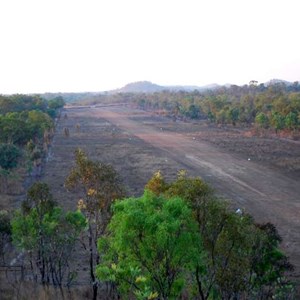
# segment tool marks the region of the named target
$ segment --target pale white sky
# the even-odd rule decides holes
[[[262,82],[277,78],[293,81],[300,80],[300,21],[299,16],[300,0],[111,0],[0,0],[0,93],[13,93],[85,91],[102,91],[117,88],[134,81],[147,80],[163,85],[203,85],[213,83],[247,84],[252,79]]]

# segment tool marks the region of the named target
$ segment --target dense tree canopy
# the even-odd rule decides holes
[[[18,163],[18,161],[21,155],[20,149],[14,145],[12,144],[5,144],[1,143],[0,146],[0,167],[5,170],[9,170],[16,167]]]
[[[142,198],[129,198],[115,203],[113,216],[108,228],[108,235],[99,240],[98,249],[103,258],[97,269],[97,275],[100,279],[113,282],[122,296],[136,295],[138,299],[152,298],[176,299],[183,293],[201,300],[216,299],[272,299],[278,297],[289,299],[293,288],[285,277],[286,272],[292,269],[286,257],[279,249],[280,238],[274,224],[257,224],[251,216],[241,211],[233,212],[226,201],[216,198],[212,189],[199,178],[188,178],[182,170],[174,182],[166,183],[160,172],[156,173],[146,186],[146,190]]]
[[[203,92],[196,91],[192,92],[180,91],[178,92],[164,91],[151,94],[131,94],[131,100],[127,101],[136,103],[140,108],[164,111],[168,114],[177,118],[208,119],[219,124],[246,125],[248,126],[255,122],[259,127],[270,128],[277,130],[287,129],[288,130],[298,130],[300,125],[300,85],[296,83],[292,85],[288,85],[283,83],[275,83],[268,86],[249,84],[251,85],[239,86],[233,85],[229,87],[221,87],[216,89]]]
[[[134,293],[139,299],[146,299],[154,295],[162,299],[176,298],[188,280],[186,274],[188,269],[198,262],[201,257],[202,250],[200,237],[197,233],[197,226],[192,217],[192,212],[181,198],[173,198],[167,199],[162,196],[157,196],[151,192],[146,192],[140,199],[129,198],[115,204],[113,217],[109,226],[109,236],[100,240],[98,246],[100,253],[108,249],[100,266],[98,266],[97,273],[100,279],[109,279],[116,282],[122,292],[127,294]]]
[[[47,112],[48,109],[59,109],[63,107],[65,103],[62,97],[60,96],[46,100],[39,95],[32,95],[17,94],[8,96],[0,95],[0,114],[5,114],[9,112],[19,112],[37,110],[44,112]]]
[[[48,146],[50,138],[54,128],[54,123],[53,118],[59,114],[59,110],[64,106],[64,101],[61,96],[48,101],[37,95],[16,95],[6,96],[0,95],[0,142],[2,146],[2,150],[0,155],[2,158],[5,149],[11,149],[10,157],[16,157],[16,152],[21,153],[21,149],[28,153],[24,156],[32,160],[36,159],[36,154],[39,153],[39,157],[40,159],[47,143]],[[29,147],[24,147],[29,144],[33,145],[29,151]],[[9,158],[7,164],[11,164]],[[8,145],[4,150],[4,145]],[[5,155],[9,155],[6,150]],[[18,151],[14,148],[19,147]],[[3,168],[3,163],[1,165]]]

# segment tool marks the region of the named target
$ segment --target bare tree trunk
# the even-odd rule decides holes
[[[92,282],[93,288],[93,300],[96,300],[97,298],[98,286],[97,284],[95,275],[94,270],[94,252],[93,241],[92,228],[90,224],[89,225],[89,232],[88,236],[89,242],[90,262],[90,274]]]

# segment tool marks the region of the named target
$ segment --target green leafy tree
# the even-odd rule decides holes
[[[35,110],[30,111],[14,112],[8,113],[0,117],[0,124],[1,128],[0,137],[0,142],[7,143],[13,143],[22,146],[26,145],[28,141],[32,140],[36,142],[34,143],[42,142],[43,137],[45,132],[49,132],[54,129],[54,124],[52,120],[48,114]]]
[[[109,225],[109,235],[99,240],[98,247],[99,252],[104,254],[100,264],[97,268],[97,275],[99,279],[114,282],[124,297],[134,293],[139,300],[153,297],[161,299],[174,299],[178,298],[183,288],[188,282],[188,270],[192,265],[201,263],[202,255],[201,243],[196,224],[193,220],[191,211],[183,200],[177,197],[167,199],[162,196],[158,196],[147,190],[141,198],[130,198],[117,202],[114,206],[114,214]]]
[[[270,224],[256,224],[251,216],[239,210],[235,212],[230,209],[230,204],[226,201],[216,198],[212,189],[199,178],[188,178],[183,170],[178,173],[178,179],[168,185],[160,172],[156,172],[146,185],[146,190],[142,198],[131,198],[118,202],[114,206],[114,214],[108,228],[108,236],[99,240],[98,251],[103,254],[103,258],[97,269],[97,275],[99,279],[109,281],[117,287],[122,296],[129,296],[135,294],[138,299],[142,299],[154,297],[163,299],[172,298],[178,298],[183,288],[192,297],[203,300],[214,299],[269,299],[279,297],[289,299],[293,294],[293,286],[285,277],[286,272],[293,270],[287,258],[279,249],[280,237],[274,225]],[[185,254],[180,250],[185,248],[189,251]],[[177,260],[177,253],[182,260]]]
[[[36,183],[28,190],[27,199],[22,206],[22,210],[17,210],[12,220],[12,239],[17,248],[23,251],[27,254],[34,277],[43,284],[52,284],[60,287],[69,277],[71,273],[69,264],[75,244],[80,234],[86,225],[86,219],[79,211],[73,212],[65,212],[59,207],[55,205],[47,185],[43,183]]]
[[[216,200],[213,196],[213,191],[211,187],[199,178],[188,178],[185,171],[181,170],[178,174],[177,180],[171,183],[168,189],[165,193],[167,197],[171,197],[178,196],[185,200],[192,210],[193,216],[198,226],[198,233],[202,240],[204,248],[207,252],[206,261],[206,268],[204,273],[202,264],[195,264],[192,272],[196,290],[201,300],[208,299],[211,295],[212,291],[214,291],[215,287],[217,268],[217,264],[216,245],[227,218],[226,209],[226,204]]]
[[[17,167],[20,156],[21,158],[21,153],[20,149],[16,146],[12,144],[7,144],[3,143],[5,144],[0,144],[0,167],[4,169],[5,170],[9,170],[14,168]]]
[[[263,224],[255,224],[256,230],[256,236],[254,236],[253,251],[250,264],[249,289],[249,294],[254,294],[258,297],[262,298],[289,299],[293,294],[293,285],[285,276],[287,271],[293,271],[293,266],[289,263],[288,259],[279,248],[282,239],[274,225],[270,223],[265,223]],[[277,295],[284,295],[284,296],[277,298]]]
[[[285,127],[291,130],[295,130],[299,125],[299,119],[297,113],[296,113],[292,111],[288,113],[285,118]]]
[[[41,138],[43,137],[45,130],[50,130],[54,127],[53,121],[48,114],[35,110],[28,112],[28,116],[27,121],[31,135],[32,137]]]
[[[13,143],[19,145],[24,145],[26,142],[28,138],[29,134],[28,128],[25,120],[20,119],[20,115],[15,113],[13,114],[9,114],[2,116],[0,116],[0,124],[1,128],[0,137],[0,141],[3,143]]]
[[[211,111],[209,111],[207,115],[208,119],[212,122],[215,122],[216,118],[215,114]]]
[[[114,168],[110,165],[88,159],[87,155],[80,149],[75,150],[75,166],[70,172],[65,182],[65,186],[69,189],[76,190],[81,193],[82,197],[78,202],[78,207],[87,218],[88,226],[88,247],[89,255],[90,275],[93,286],[93,298],[97,299],[98,283],[95,274],[95,267],[99,262],[99,255],[97,252],[97,240],[104,234],[111,217],[111,206],[116,199],[121,199],[124,195],[124,190],[119,177]]]
[[[61,108],[65,105],[65,101],[64,101],[63,97],[59,96],[57,97],[55,97],[55,98],[48,101],[48,106],[50,109],[54,109],[56,110]]]
[[[270,224],[265,225],[255,224],[252,217],[240,211],[238,213],[231,211],[228,202],[216,198],[211,188],[199,178],[187,178],[185,172],[181,171],[177,180],[170,184],[165,192],[166,197],[180,196],[187,202],[193,213],[194,218],[198,226],[200,236],[203,242],[203,247],[206,253],[205,260],[205,271],[201,265],[194,264],[193,272],[195,285],[200,299],[220,298],[225,299],[235,299],[242,296],[246,298],[259,298],[263,299],[275,296],[277,292],[286,289],[290,284],[285,278],[285,273],[292,269],[286,257],[279,249],[280,237],[274,225]]]
[[[195,105],[196,104],[191,104],[188,109],[187,113],[188,117],[192,118],[190,119],[195,119],[199,118],[200,114],[200,110],[199,106]]]
[[[258,127],[264,128],[268,128],[269,124],[269,119],[267,115],[265,113],[261,112],[257,114],[255,118],[255,122],[260,126]]]
[[[0,143],[0,170],[1,188],[2,192],[7,192],[8,186],[8,179],[12,174],[12,170],[17,167],[19,162],[22,155],[21,149],[12,144]]]
[[[52,99],[48,100],[48,105],[47,114],[48,114],[53,118],[57,117],[60,113],[60,109],[64,107],[65,103],[63,97],[59,96]]]
[[[228,112],[230,121],[232,122],[232,125],[234,125],[234,127],[239,119],[239,116],[240,112],[239,108],[235,107],[232,108],[228,110],[230,111]]]
[[[219,124],[223,124],[227,123],[228,115],[228,109],[226,106],[225,108],[220,110],[217,112],[216,113],[216,122]]]
[[[273,128],[277,131],[283,129],[285,125],[285,117],[278,112],[272,112],[271,118],[270,122]]]
[[[17,112],[33,110],[37,110],[44,111],[47,109],[47,105],[46,100],[45,100],[38,95],[31,95],[15,94],[17,95],[4,96],[0,96],[0,114],[5,114],[9,112]]]

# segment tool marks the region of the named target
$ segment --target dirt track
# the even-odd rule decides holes
[[[119,171],[131,195],[140,195],[145,184],[150,178],[154,171],[159,169],[165,174],[167,179],[175,178],[178,169],[186,169],[191,176],[200,176],[211,184],[219,195],[232,200],[233,208],[241,208],[252,214],[258,222],[271,222],[275,224],[283,238],[282,246],[296,268],[295,276],[300,278],[300,240],[299,236],[300,228],[300,191],[299,178],[286,175],[276,169],[253,160],[248,160],[248,156],[233,154],[225,149],[221,149],[201,139],[201,134],[181,133],[163,129],[175,127],[171,121],[165,118],[152,118],[150,113],[123,107],[97,107],[97,108],[71,109],[67,110],[68,119],[62,119],[58,127],[49,161],[45,169],[43,178],[52,188],[55,197],[62,200],[65,206],[73,209],[77,202],[76,195],[68,193],[63,187],[63,183],[73,163],[74,158],[72,154],[75,148],[80,147],[87,151],[89,157],[110,163]],[[63,127],[70,127],[70,137],[66,138],[63,134]],[[81,127],[79,132],[74,128],[79,123]],[[184,124],[177,124],[179,129]]]
[[[217,192],[232,200],[235,206],[244,209],[249,212],[255,217],[257,221],[263,222],[270,221],[276,225],[284,240],[283,246],[285,250],[291,257],[292,262],[296,267],[298,272],[300,269],[300,240],[299,236],[300,228],[300,186],[299,181],[288,177],[262,165],[247,159],[243,159],[217,149],[205,142],[176,133],[165,132],[157,129],[150,124],[136,121],[130,119],[130,110],[123,114],[119,109],[105,108],[92,110],[91,113],[95,116],[99,116],[114,124],[124,131],[128,134],[139,138],[159,149],[164,151],[166,155],[179,163],[184,168],[190,170],[197,174],[213,185]]]

